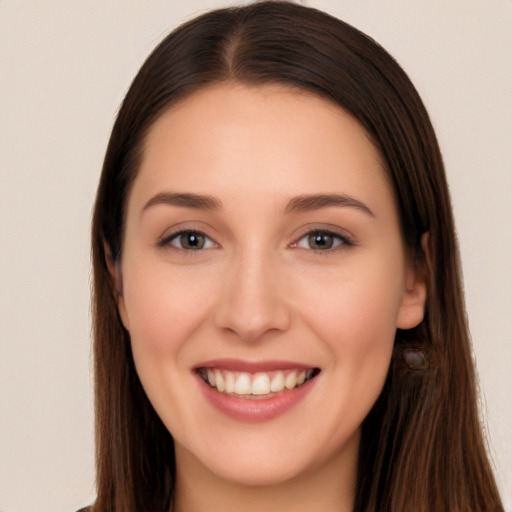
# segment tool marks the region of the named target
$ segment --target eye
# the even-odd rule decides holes
[[[202,232],[190,230],[184,230],[165,237],[157,244],[162,247],[169,246],[179,249],[190,251],[198,251],[204,249],[208,249],[216,247],[215,242]]]
[[[336,249],[342,246],[351,246],[353,245],[352,241],[348,238],[339,234],[323,230],[316,230],[308,233],[300,239],[298,241],[295,246],[300,248],[311,249],[317,251],[324,251]]]

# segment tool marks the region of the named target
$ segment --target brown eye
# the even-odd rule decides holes
[[[205,236],[199,233],[190,232],[186,232],[179,235],[179,243],[181,248],[189,250],[198,250],[204,248],[205,244]]]
[[[334,250],[343,247],[349,247],[355,244],[350,239],[340,234],[328,231],[318,230],[314,230],[303,236],[295,245],[296,247],[318,251],[325,251]]]
[[[202,232],[186,230],[188,231],[180,231],[162,239],[158,244],[160,247],[171,246],[172,248],[190,251],[197,251],[205,249],[209,249],[214,247],[217,245],[207,236]]]
[[[322,233],[316,232],[318,233],[313,233],[308,235],[308,244],[311,249],[318,250],[324,250],[333,248],[334,242],[334,236],[328,233]]]

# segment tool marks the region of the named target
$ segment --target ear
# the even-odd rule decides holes
[[[429,233],[425,232],[421,238],[421,245],[424,255],[423,261],[419,264],[410,263],[406,272],[405,286],[398,314],[396,327],[404,330],[414,328],[422,322],[424,315],[427,296],[426,269],[424,266],[430,267]]]
[[[128,325],[128,316],[126,310],[123,294],[123,283],[121,266],[121,262],[113,258],[111,250],[108,244],[104,241],[104,249],[106,265],[111,278],[111,282],[113,287],[113,293],[120,318],[126,330],[129,330]]]

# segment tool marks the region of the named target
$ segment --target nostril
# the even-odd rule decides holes
[[[250,308],[244,311],[242,306],[239,304],[230,309],[228,305],[223,305],[216,315],[215,321],[217,326],[226,332],[230,333],[235,335],[244,341],[251,342],[257,341],[261,338],[270,333],[276,333],[285,331],[289,328],[290,318],[286,310],[276,305],[269,306],[267,310],[261,310],[258,312]]]

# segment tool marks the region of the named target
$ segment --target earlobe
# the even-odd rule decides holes
[[[117,308],[122,322],[125,329],[129,330],[128,325],[128,321],[123,294],[123,281],[121,265],[119,260],[114,260],[110,248],[106,242],[104,242],[104,246],[105,260],[107,268],[111,277],[111,281],[113,289],[113,293]]]
[[[397,328],[404,329],[410,329],[415,327],[421,323],[424,317],[427,295],[426,272],[424,268],[418,268],[418,265],[410,264],[406,274],[405,285],[396,324]],[[424,260],[419,267],[427,266],[430,267],[430,253],[428,245],[429,233],[425,232],[421,238],[421,246],[424,253]]]

